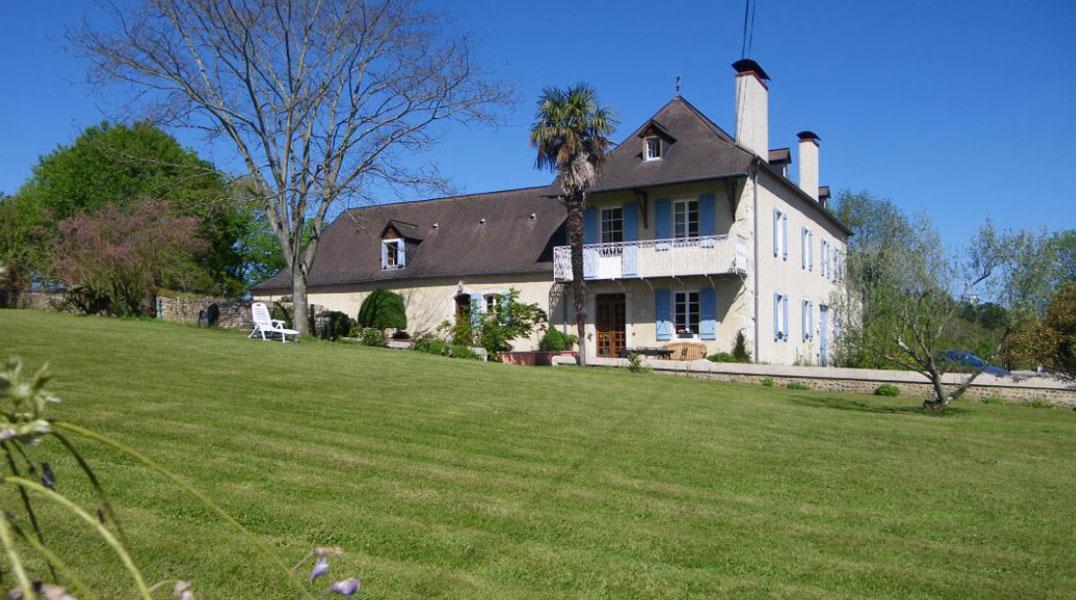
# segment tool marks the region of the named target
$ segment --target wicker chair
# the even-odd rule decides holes
[[[684,360],[689,361],[703,359],[707,357],[707,348],[705,344],[699,342],[689,341],[678,341],[665,344],[664,348],[672,352],[670,360]]]

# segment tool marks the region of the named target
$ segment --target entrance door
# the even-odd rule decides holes
[[[597,294],[596,302],[597,355],[601,357],[618,357],[626,347],[626,303],[624,294]]]
[[[828,355],[829,335],[828,318],[829,307],[825,305],[820,305],[819,324],[819,340],[820,364],[825,367],[828,363]]]

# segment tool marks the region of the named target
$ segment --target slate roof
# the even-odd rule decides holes
[[[349,209],[336,218],[324,232],[308,281],[310,287],[338,285],[358,282],[428,277],[512,273],[552,272],[552,247],[567,244],[564,230],[565,210],[547,186],[520,189]],[[399,227],[409,229],[404,235],[409,239],[405,269],[381,271],[381,235],[390,221]],[[252,291],[290,290],[290,272],[284,272],[253,286]]]
[[[657,113],[608,154],[592,193],[645,187],[689,181],[702,180],[746,174],[754,158],[752,153],[736,145],[733,138],[682,97],[677,96],[660,109]],[[639,136],[653,122],[676,140],[664,147],[661,160],[642,161],[642,142]],[[553,187],[559,189],[559,181],[555,181]]]
[[[562,192],[557,178],[550,185],[436,199],[371,206],[346,210],[325,231],[307,283],[310,287],[327,286],[384,280],[517,273],[552,272],[552,248],[567,243],[564,208],[556,196]],[[736,144],[736,140],[683,98],[677,95],[610,152],[591,193],[630,189],[701,180],[746,176],[756,165],[789,189],[805,198],[819,215],[846,233],[850,231],[778,170]],[[381,235],[390,224],[408,241],[405,269],[380,270]],[[657,130],[666,142],[660,160],[642,161],[642,132]],[[252,291],[291,290],[289,271],[252,286]]]

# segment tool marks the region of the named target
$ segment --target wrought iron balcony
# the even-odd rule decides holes
[[[631,279],[745,273],[750,270],[750,254],[747,238],[740,236],[719,235],[685,238],[660,239],[585,245],[583,250],[584,278],[590,280]],[[559,281],[572,281],[571,253],[570,246],[559,246],[554,249],[554,280]]]

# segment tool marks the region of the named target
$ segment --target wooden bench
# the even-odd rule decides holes
[[[707,357],[707,348],[704,343],[692,341],[679,341],[675,342],[671,342],[665,345],[665,349],[670,352],[670,358],[674,360],[682,360],[689,361],[703,359]]]

